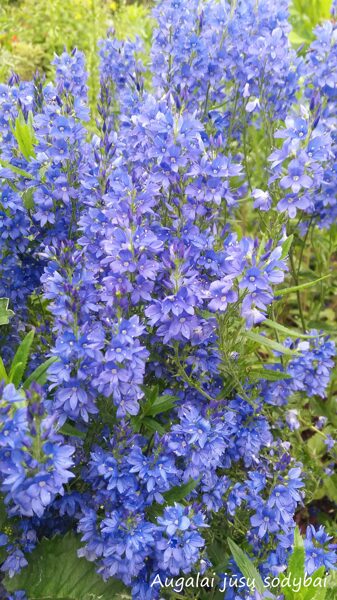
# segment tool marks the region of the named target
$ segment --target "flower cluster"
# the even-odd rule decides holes
[[[328,337],[319,336],[317,331],[313,330],[310,333],[309,340],[299,340],[295,342],[289,338],[285,342],[289,347],[301,353],[299,356],[295,356],[289,361],[285,370],[283,366],[277,367],[287,374],[287,379],[274,382],[264,382],[262,385],[262,394],[265,402],[274,405],[280,405],[287,404],[291,395],[299,391],[304,392],[307,397],[319,396],[324,399],[330,380],[330,373],[334,366],[334,358],[336,354],[335,342]]]
[[[3,421],[0,434],[1,458],[1,487],[10,515],[37,516],[41,517],[47,507],[57,495],[64,493],[64,485],[75,475],[68,469],[73,465],[72,455],[75,449],[71,446],[64,444],[64,438],[55,431],[54,417],[46,415],[44,403],[41,396],[42,390],[33,385],[24,396],[16,390],[13,384],[9,384],[3,388],[1,396],[1,411],[3,415]]]
[[[306,558],[306,568],[308,573],[311,574],[323,565],[328,570],[333,569],[336,562],[336,553],[337,545],[330,543],[332,538],[328,536],[323,527],[320,527],[317,531],[311,524],[307,529],[305,542]]]

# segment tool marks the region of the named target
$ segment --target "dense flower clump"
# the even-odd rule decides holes
[[[310,227],[329,229],[336,218],[336,90],[334,64],[337,45],[337,27],[329,21],[318,27],[315,40],[304,57],[289,45],[288,1],[239,0],[236,5],[225,0],[163,0],[155,6],[150,76],[141,60],[141,42],[120,42],[111,35],[100,43],[100,88],[95,124],[90,124],[84,56],[78,51],[55,58],[55,83],[20,82],[14,75],[7,85],[0,85],[0,211],[1,297],[8,297],[15,314],[7,331],[6,362],[10,360],[27,323],[36,326],[39,339],[33,357],[34,369],[46,356],[51,358],[46,384],[24,387],[9,381],[1,386],[0,485],[10,526],[0,537],[8,555],[0,569],[11,576],[22,569],[42,536],[77,530],[83,542],[78,554],[95,563],[99,575],[121,579],[136,600],[150,600],[162,597],[154,579],[217,569],[212,553],[213,532],[222,527],[225,536],[236,532],[265,576],[284,572],[294,542],[295,516],[305,501],[306,472],[287,437],[300,426],[292,397],[325,399],[334,365],[335,343],[320,331],[307,327],[299,337],[271,340],[260,329],[276,317],[289,271],[294,272],[290,248],[295,233],[307,240]],[[337,555],[326,529],[309,525],[305,541],[307,573],[335,567]],[[224,592],[225,600],[253,599],[248,587]],[[259,169],[254,167],[254,138],[260,141]],[[25,146],[15,131],[15,122],[26,134]],[[331,436],[326,440],[330,450],[335,442]]]

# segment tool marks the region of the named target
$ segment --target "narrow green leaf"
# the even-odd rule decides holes
[[[335,571],[330,571],[330,572],[327,579],[326,586],[327,592],[326,596],[326,600],[336,600],[337,596],[337,572]]]
[[[0,358],[0,381],[5,381],[3,382],[8,383],[8,377],[3,361],[1,357]]]
[[[179,486],[175,486],[166,492],[162,493],[165,499],[167,504],[173,504],[174,502],[178,502],[184,499],[188,495],[196,488],[199,483],[199,479],[195,480],[196,479],[191,479],[186,483]]]
[[[321,588],[317,587],[310,599],[307,597],[304,598],[304,600],[325,600],[327,593],[328,589],[323,587]]]
[[[26,171],[11,164],[10,162],[0,159],[0,165],[13,171],[15,174],[20,175],[26,178],[31,179],[36,179],[33,175]]]
[[[41,385],[45,384],[47,380],[47,372],[50,365],[58,361],[58,357],[51,357],[34,370],[30,375],[24,382],[22,387],[25,389],[29,388],[32,382],[35,382]]]
[[[10,319],[14,314],[14,312],[10,309],[8,309],[9,302],[9,298],[0,298],[0,325],[4,325],[8,324]]]
[[[132,426],[133,430],[135,433],[139,433],[141,428],[142,422],[142,420],[141,415],[138,414],[137,416],[131,417],[130,421],[131,421]]]
[[[156,522],[157,517],[162,515],[164,510],[164,504],[154,503],[147,507],[146,509],[146,513],[149,520],[154,523]]]
[[[279,352],[285,355],[289,355],[291,356],[300,354],[298,352],[287,348],[281,344],[262,335],[249,331],[245,333],[247,338],[253,341],[274,351]]]
[[[166,492],[162,494],[165,500],[165,504],[153,503],[146,511],[149,518],[152,522],[155,522],[158,516],[162,515],[165,508],[165,506],[174,504],[176,502],[181,502],[196,488],[199,483],[199,479],[196,480],[192,479],[186,483],[179,486],[175,486]]]
[[[9,377],[8,375],[9,382],[14,383],[14,384],[17,388],[21,380],[20,377],[22,370],[23,366],[23,362],[17,362],[14,367],[13,364],[11,367]],[[17,385],[16,381],[18,381]]]
[[[251,560],[234,541],[228,538],[228,543],[230,550],[237,565],[240,570],[245,578],[250,580],[250,582],[254,582],[256,588],[259,593],[262,594],[265,592],[265,586],[261,576],[254,564]]]
[[[27,123],[21,110],[20,110],[16,119],[14,125],[15,126],[11,125],[12,132],[18,144],[19,149],[23,156],[28,160],[36,156],[35,152],[34,147],[36,140],[35,134],[33,126],[33,116],[28,116]]]
[[[318,337],[313,335],[303,334],[297,330],[293,330],[269,319],[265,319],[262,324],[265,325],[270,328],[280,332],[288,336],[296,338],[311,339],[316,337]]]
[[[144,408],[144,414],[154,417],[157,415],[170,410],[175,406],[176,398],[172,396],[168,395],[164,395],[157,398],[153,404]]]
[[[337,475],[335,475],[331,477],[326,477],[323,479],[323,483],[326,494],[331,501],[335,503],[337,503]]]
[[[33,189],[34,188],[29,188],[23,192],[22,197],[23,202],[24,206],[27,210],[33,210],[34,206]]]
[[[313,597],[312,595],[312,600],[325,600],[327,593],[328,590],[326,588],[322,587],[323,588],[317,588],[315,593]],[[303,600],[307,600],[306,598]]]
[[[281,258],[283,259],[287,257],[289,253],[289,251],[293,242],[294,236],[292,233],[285,241],[282,246],[282,253]]]
[[[150,417],[145,417],[142,421],[142,425],[147,429],[153,433],[157,432],[161,434],[162,435],[164,435],[166,431],[164,427],[157,421],[154,419]]]
[[[294,600],[294,593],[292,589],[292,582],[289,576],[289,579],[285,584],[285,581],[288,576],[287,577],[284,573],[280,573],[279,576],[281,584],[283,596],[284,596],[284,600]],[[300,600],[300,598],[297,599]]]
[[[73,436],[77,437],[83,440],[86,436],[85,432],[79,430],[73,425],[67,422],[59,429],[60,433],[64,435]]]
[[[10,370],[9,377],[16,387],[18,387],[22,380],[27,364],[32,343],[34,338],[35,333],[35,329],[32,329],[25,337],[17,350],[12,363]],[[18,367],[19,363],[21,365],[19,369]]]
[[[299,285],[281,289],[282,290],[277,290],[276,294],[277,296],[289,294],[297,291],[311,287],[324,280],[330,277],[331,277],[332,274],[328,274],[313,281],[307,282]]]
[[[325,567],[323,566],[318,569],[312,574],[310,575],[312,582],[310,586],[305,588],[302,590],[303,596],[303,600],[324,600],[328,589],[324,587],[325,575]],[[318,580],[322,587],[318,587],[317,584]],[[316,581],[316,586],[314,585]]]
[[[147,403],[147,404],[152,405],[156,400],[156,399],[159,395],[159,387],[157,384],[149,387],[145,386],[142,387]]]
[[[277,370],[258,368],[257,369],[253,368],[249,373],[249,377],[252,379],[257,380],[277,381],[289,379],[292,377],[290,375],[284,372]]]
[[[298,527],[296,527],[294,531],[294,544],[293,551],[289,559],[288,566],[288,572],[292,575],[292,579],[297,578],[304,578],[305,570],[305,554],[304,541],[301,535]]]

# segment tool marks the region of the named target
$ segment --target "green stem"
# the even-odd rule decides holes
[[[296,293],[299,311],[300,318],[303,332],[304,333],[307,331],[304,314],[302,306],[300,290],[296,290]],[[295,265],[292,251],[291,250],[289,254],[292,276],[293,278],[296,286],[300,285],[299,284],[299,279]]]
[[[211,402],[216,402],[216,400],[212,397],[203,389],[201,385],[191,378],[186,372],[180,360],[177,346],[175,346],[175,357],[178,374],[186,383],[201,393],[205,398]]]

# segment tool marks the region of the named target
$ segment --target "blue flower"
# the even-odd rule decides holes
[[[262,538],[268,533],[274,533],[278,531],[279,527],[277,520],[277,513],[275,509],[269,508],[266,506],[260,509],[256,514],[251,517],[251,523],[253,527],[257,529],[258,537]]]
[[[214,311],[225,311],[229,303],[236,302],[238,297],[237,292],[231,289],[232,283],[229,279],[229,281],[218,281],[212,282],[209,289],[209,293],[212,298],[208,305],[209,310]]]
[[[337,545],[329,543],[332,538],[326,534],[324,527],[322,526],[316,531],[313,525],[309,525],[306,531],[306,538],[304,542],[306,555],[306,569],[309,575],[315,572],[319,568],[323,566],[328,570],[337,568],[337,555],[336,551]]]

